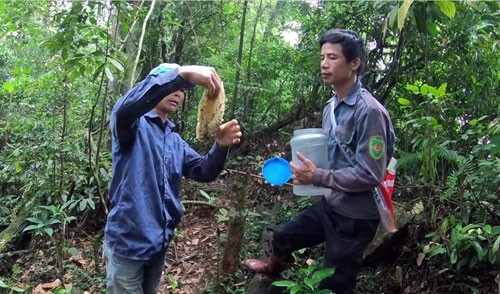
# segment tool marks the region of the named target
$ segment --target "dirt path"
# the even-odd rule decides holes
[[[199,204],[188,204],[182,222],[178,228],[176,237],[170,246],[165,267],[165,272],[160,285],[160,289],[159,293],[168,293],[193,294],[206,283],[206,278],[209,273],[213,274],[217,272],[218,260],[220,260],[219,253],[218,238],[219,234],[225,231],[225,227],[223,223],[217,223],[215,213],[217,212],[215,208],[207,205]]]

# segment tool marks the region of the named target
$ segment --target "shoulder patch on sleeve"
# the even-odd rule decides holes
[[[381,136],[378,135],[370,137],[369,142],[369,151],[370,155],[373,159],[378,160],[382,158],[385,151],[385,142],[384,140]]]

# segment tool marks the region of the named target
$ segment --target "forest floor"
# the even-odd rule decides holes
[[[419,246],[424,242],[428,228],[415,221],[408,223],[370,255],[365,258],[364,266],[358,278],[357,292],[362,294],[381,293],[392,294],[433,293],[497,293],[499,285],[494,277],[500,277],[498,269],[490,268],[480,268],[474,271],[457,271],[447,266],[443,259],[421,259]],[[105,293],[105,270],[101,255],[102,242],[99,237],[103,228],[104,220],[97,220],[90,226],[85,223],[70,229],[64,247],[73,248],[73,255],[66,254],[64,258],[64,284],[71,285],[72,290],[68,292],[61,291],[61,283],[59,278],[57,256],[53,244],[45,238],[35,238],[29,242],[28,250],[21,255],[11,257],[7,265],[0,269],[0,282],[3,277],[11,284],[24,289],[31,288],[33,293]],[[200,186],[188,186],[187,191],[183,190],[183,195],[197,194],[197,200],[185,203],[185,214],[178,228],[176,236],[170,246],[159,291],[161,293],[193,294],[202,292],[217,281],[221,251],[221,240],[227,232],[226,222],[220,220],[220,207],[228,207],[230,199],[222,197],[215,203],[203,203],[208,199],[199,196]],[[241,169],[249,175],[254,175],[247,191],[261,195],[248,200],[248,206],[259,211],[272,208],[274,204],[296,203],[298,198],[281,188],[270,187],[260,179],[255,167],[247,166]],[[209,293],[244,293],[253,277],[244,267],[242,261],[256,252],[246,251],[240,256],[241,262],[238,270],[231,279],[220,280],[219,283],[224,285],[218,289],[237,289],[232,291],[214,290]],[[226,191],[226,195],[231,188],[227,175],[208,185],[201,186],[208,191]],[[245,240],[243,247],[258,247],[255,241]],[[269,152],[260,159],[283,154]]]

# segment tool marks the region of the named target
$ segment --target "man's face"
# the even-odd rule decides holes
[[[341,86],[352,78],[354,74],[355,77],[357,69],[359,65],[356,66],[356,62],[354,62],[356,59],[348,63],[342,51],[342,47],[340,44],[324,43],[321,49],[321,72],[322,78],[325,84],[331,86]]]
[[[156,111],[168,115],[176,111],[182,104],[184,100],[185,92],[184,88],[183,90],[179,90],[170,94],[163,98],[163,99],[155,108]]]

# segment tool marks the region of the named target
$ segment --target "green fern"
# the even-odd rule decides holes
[[[458,178],[460,174],[459,170],[455,170],[448,176],[446,184],[447,188],[444,193],[440,196],[440,201],[443,202],[447,200],[452,197],[455,193],[457,188]]]
[[[435,153],[438,158],[449,161],[450,162],[457,162],[462,156],[457,153],[456,151],[447,149],[445,146],[441,145],[439,146],[437,146],[436,153]]]
[[[440,197],[440,201],[442,202],[447,200],[455,194],[457,190],[459,183],[459,178],[463,176],[464,180],[469,174],[471,174],[476,171],[476,166],[475,168],[474,162],[472,158],[466,158],[462,156],[457,155],[456,159],[458,164],[458,169],[451,172],[447,179],[446,185],[447,187],[444,193]]]
[[[420,166],[420,163],[422,159],[422,152],[408,153],[409,152],[400,151],[399,153],[400,157],[398,159],[398,169],[403,168],[412,168],[416,166]]]

